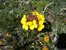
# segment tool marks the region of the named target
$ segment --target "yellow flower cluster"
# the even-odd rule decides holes
[[[34,30],[35,28],[39,31],[41,31],[45,26],[43,24],[45,21],[45,17],[41,14],[35,11],[30,13],[32,13],[32,15],[35,15],[37,17],[38,21],[34,19],[30,21],[27,21],[28,16],[27,15],[23,15],[22,19],[21,20],[22,28],[26,30],[31,29],[29,30]]]

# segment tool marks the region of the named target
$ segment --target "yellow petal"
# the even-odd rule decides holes
[[[26,15],[23,15],[22,19],[21,20],[22,25],[24,22],[26,22],[27,18],[26,20]]]
[[[36,11],[32,12],[30,12],[34,15],[38,15],[40,14]]]
[[[33,24],[36,24],[36,20],[33,20]]]
[[[30,30],[34,30],[34,26],[30,26]]]
[[[35,13],[34,11],[35,15],[39,15],[39,14],[36,10]]]
[[[41,31],[44,27],[44,25],[40,25],[42,26],[39,26],[38,31]]]
[[[40,23],[38,24],[43,24],[45,22],[42,20],[38,22]]]
[[[36,24],[33,26],[36,28],[39,26]]]
[[[32,21],[28,22],[28,25],[31,26],[32,25]]]
[[[43,29],[39,27],[38,30],[39,31],[41,31]]]
[[[26,30],[28,30],[28,26],[26,25],[22,25],[22,28]]]
[[[28,26],[27,27],[26,25],[25,30],[28,30]]]
[[[22,27],[23,28],[24,28],[28,25],[23,24]]]

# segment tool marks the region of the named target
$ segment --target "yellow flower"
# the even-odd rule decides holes
[[[47,35],[44,36],[44,41],[47,42],[49,42],[49,36]]]
[[[44,46],[42,50],[48,50],[50,49],[46,46]]]
[[[41,31],[45,26],[43,24],[45,21],[45,17],[41,14],[36,11],[30,13],[33,13],[30,15],[23,15],[22,19],[21,20],[22,28],[26,30],[31,29],[29,30],[34,30],[34,28],[38,30],[39,31]]]

